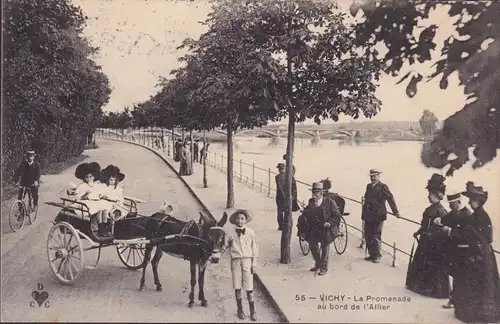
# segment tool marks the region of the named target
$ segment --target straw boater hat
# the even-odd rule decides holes
[[[106,181],[111,177],[116,177],[117,181],[120,182],[124,180],[125,176],[124,174],[120,172],[120,169],[116,166],[112,165],[108,165],[106,168],[101,171],[101,181]]]
[[[229,218],[229,222],[234,225],[236,225],[235,222],[236,216],[240,214],[241,214],[245,215],[246,219],[246,223],[250,222],[252,220],[253,216],[251,212],[247,210],[241,209],[237,209]]]
[[[466,186],[466,191],[461,194],[471,199],[478,200],[484,203],[488,198],[488,192],[484,191],[483,187],[474,185],[473,182],[469,182]]]
[[[26,152],[27,155],[36,155],[35,151],[32,149],[28,149]]]
[[[456,193],[458,194],[447,195],[447,199],[449,203],[457,201],[460,201],[462,196],[461,193]]]
[[[90,173],[91,174],[97,179],[100,175],[100,171],[101,171],[100,165],[96,162],[92,162],[90,163],[83,163],[77,166],[76,170],[75,171],[75,177],[83,181],[85,180],[85,176]]]
[[[369,175],[371,176],[374,175],[378,175],[382,173],[383,172],[381,172],[376,169],[370,169]]]
[[[315,182],[314,184],[313,182],[312,188],[309,189],[309,190],[314,192],[315,191],[324,191],[324,189],[323,182]]]

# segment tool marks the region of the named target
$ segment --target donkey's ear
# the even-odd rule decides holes
[[[216,224],[220,227],[223,227],[227,221],[228,220],[228,216],[226,212],[224,212],[222,217],[220,221]]]
[[[203,222],[209,224],[210,224],[210,218],[200,211],[199,213],[200,215],[200,223]]]

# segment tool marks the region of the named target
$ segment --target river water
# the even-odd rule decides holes
[[[380,180],[387,184],[395,197],[401,216],[420,222],[423,210],[428,206],[426,184],[432,173],[445,174],[440,170],[425,168],[420,161],[420,149],[422,144],[418,142],[400,142],[368,143],[357,145],[343,145],[339,140],[321,140],[318,146],[313,146],[309,139],[297,139],[295,144],[294,163],[296,167],[296,179],[309,184],[328,177],[332,180],[332,191],[360,201],[369,180],[369,169],[376,168],[383,172]],[[241,168],[245,177],[252,181],[252,164],[255,164],[255,181],[267,186],[269,180],[268,169],[276,173],[276,164],[282,161],[283,155],[286,151],[286,140],[282,139],[282,143],[272,146],[267,138],[237,137],[234,152],[234,170],[238,175],[240,171],[240,158],[242,161]],[[484,206],[493,221],[494,247],[500,251],[500,205],[497,197],[500,197],[500,159],[497,159],[478,170],[472,170],[471,166],[467,165],[456,171],[453,177],[446,180],[448,194],[464,191],[466,181],[472,181],[488,190],[490,198]],[[388,215],[388,220],[385,224],[382,239],[392,245],[394,241],[399,248],[409,253],[412,243],[412,233],[416,231],[418,226]],[[345,220],[351,225],[361,229],[361,205],[347,200],[345,211],[350,213]],[[212,143],[210,157],[220,165],[222,155],[227,156],[226,143]],[[307,201],[311,193],[306,185],[298,184],[299,200]],[[443,201],[443,206],[449,210],[446,197]],[[271,177],[271,187],[274,188],[274,173]]]

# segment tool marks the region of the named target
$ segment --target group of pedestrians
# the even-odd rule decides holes
[[[492,222],[483,207],[488,198],[488,193],[482,188],[469,181],[464,192],[456,193],[446,196],[452,212],[448,213],[441,203],[445,196],[445,178],[438,174],[433,174],[426,187],[430,204],[423,213],[421,227],[413,235],[418,241],[417,249],[409,264],[406,281],[406,288],[423,295],[438,298],[450,298],[444,308],[455,308],[455,316],[466,323],[492,323],[500,321],[500,278],[492,243],[493,239]],[[309,243],[314,261],[314,265],[310,270],[315,272],[319,269],[319,275],[326,275],[328,267],[329,246],[339,234],[338,227],[344,207],[343,199],[337,194],[330,193],[331,183],[328,179],[311,184],[312,197],[298,219],[298,234]],[[381,238],[383,226],[388,214],[386,203],[390,206],[394,216],[401,218],[393,195],[388,186],[380,181],[380,171],[372,169],[370,173],[370,182],[366,187],[362,203],[363,233],[369,255],[364,260],[379,263],[381,258]],[[462,197],[468,197],[472,213],[462,204]],[[278,221],[283,208],[279,203],[283,197],[277,195]],[[281,180],[282,176],[276,176],[277,190]],[[449,275],[453,278],[453,285],[450,285]]]
[[[427,189],[430,206],[425,209],[422,218],[421,226],[414,236],[419,242],[414,256],[408,267],[406,282],[406,287],[419,294],[436,298],[449,298],[448,303],[442,306],[446,308],[454,308],[456,318],[468,323],[495,323],[500,322],[500,279],[495,254],[492,246],[493,234],[491,219],[483,207],[488,199],[488,192],[471,182],[466,183],[466,191],[450,194],[447,198],[451,211],[448,213],[441,203],[446,193],[445,177],[435,173],[428,182]],[[463,203],[462,198],[467,196],[472,213]],[[454,283],[450,285],[449,275]]]
[[[175,142],[173,155],[176,162],[180,162],[180,166],[179,173],[182,176],[187,176],[192,175],[193,171],[193,162],[203,163],[203,157],[207,158],[206,157],[209,146],[209,142],[204,145],[197,139],[193,142],[193,152],[191,152],[191,141],[187,138],[183,140],[179,139]]]

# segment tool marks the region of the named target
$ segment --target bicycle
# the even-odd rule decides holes
[[[22,199],[16,199],[12,205],[10,209],[9,218],[9,224],[11,228],[15,233],[19,231],[24,227],[27,217],[29,221],[29,224],[33,224],[37,217],[38,212],[38,208],[35,209],[33,205],[33,200],[31,192],[26,186],[19,186],[22,190]],[[28,194],[28,200],[29,201],[25,202],[26,194]]]

